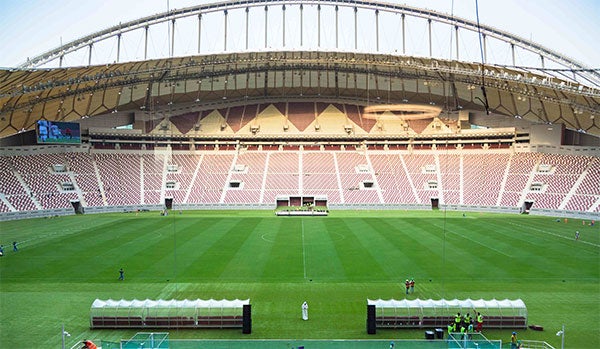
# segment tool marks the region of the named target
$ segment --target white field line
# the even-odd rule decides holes
[[[560,238],[567,240],[573,241],[574,239],[575,238],[570,238],[559,234],[547,231],[541,229],[528,226],[527,228],[528,230],[532,230],[557,237]],[[594,243],[581,240],[578,240],[579,243],[585,244],[600,248],[600,245]],[[509,224],[516,226],[523,227],[513,222],[506,222]]]
[[[490,249],[508,257],[511,258],[514,256],[507,254],[504,252],[495,248],[489,246],[478,241],[461,234],[445,229],[443,230],[447,233],[450,233],[456,235],[473,242],[482,246],[486,248]],[[434,226],[441,228],[443,228],[438,226],[434,224]]]
[[[473,242],[482,246],[486,248],[490,249],[508,257],[511,258],[514,256],[507,254],[504,252],[498,249],[491,247],[476,240],[468,237],[464,235],[454,232],[447,230],[445,231],[455,235],[456,235]]]
[[[302,242],[302,246],[303,264],[304,277],[305,279],[307,278],[306,265],[305,246],[305,242],[304,225],[303,220],[301,220]]]

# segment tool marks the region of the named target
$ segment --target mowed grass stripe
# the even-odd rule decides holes
[[[559,277],[555,272],[564,268],[563,260],[565,251],[566,252],[572,248],[570,246],[567,251],[560,241],[553,241],[559,248],[554,248],[546,249],[545,246],[549,245],[547,237],[529,234],[526,229],[520,226],[503,224],[501,221],[489,221],[489,224],[494,230],[495,236],[510,246],[511,250],[514,255],[513,261],[521,265],[527,267],[516,271],[516,276],[525,277],[533,275],[542,278],[550,278]]]
[[[431,228],[440,237],[439,242],[439,248],[438,260],[441,261],[440,270],[436,277],[459,279],[464,279],[486,277],[493,275],[493,277],[503,277],[508,275],[501,266],[492,261],[498,259],[508,259],[507,255],[500,251],[492,248],[477,241],[469,235],[473,235],[470,228],[458,225],[452,227],[450,218],[445,221],[438,218],[430,220]],[[491,254],[491,260],[489,258]]]
[[[127,280],[134,280],[138,282],[152,282],[158,280],[163,281],[173,275],[174,261],[173,255],[175,227],[173,220],[167,217],[153,217],[145,220],[152,224],[141,224],[137,222],[130,223],[139,229],[136,233],[121,234],[118,240],[107,242],[106,249],[113,248],[111,252],[114,258],[103,258],[101,265],[105,265],[104,273],[110,281],[116,280],[118,273],[118,268],[124,268]],[[105,255],[98,258],[109,257]]]
[[[281,220],[270,218],[257,219],[256,225],[247,227],[247,238],[239,247],[221,274],[221,279],[242,280],[255,281],[260,279],[269,260],[273,247],[273,243],[268,241],[273,231],[280,231]]]
[[[582,276],[578,271],[578,263],[572,258],[564,258],[565,254],[578,253],[573,247],[572,241],[566,242],[562,239],[546,235],[530,233],[528,228],[520,226],[530,217],[507,217],[499,215],[490,219],[489,215],[481,219],[448,219],[446,223],[447,234],[453,234],[465,240],[460,244],[468,248],[482,258],[491,260],[491,264],[496,264],[499,258],[503,264],[502,269],[512,269],[510,276],[504,273],[504,277],[515,278],[563,278],[564,276],[556,273],[569,264],[573,266],[573,270],[567,272],[572,276]],[[497,273],[485,267],[485,270],[490,275],[481,277],[503,278],[502,273]],[[552,249],[546,250],[543,245],[553,244]],[[519,223],[507,224],[508,219]],[[502,256],[502,251],[511,256]],[[549,237],[552,242],[548,241]]]
[[[478,240],[495,239],[497,245],[503,244],[509,248],[514,255],[508,263],[515,263],[516,272],[514,276],[531,278],[532,273],[535,277],[544,278],[587,277],[598,275],[598,270],[580,268],[581,258],[597,259],[599,255],[594,256],[582,245],[573,240],[566,240],[545,234],[530,233],[527,227],[503,224],[502,220],[486,220],[487,224],[493,230],[494,234],[479,235]],[[574,255],[578,254],[578,258],[564,257]],[[557,271],[565,270],[563,274]],[[520,220],[525,223],[525,218]]]
[[[303,225],[304,239],[303,246],[304,254],[307,279],[321,282],[326,280],[331,281],[346,281],[348,276],[346,270],[338,252],[335,247],[341,241],[347,238],[347,233],[339,226],[335,223],[337,219],[328,219],[324,217],[313,217],[317,219],[309,218],[300,218]],[[333,224],[334,228],[329,224]]]
[[[131,261],[143,261],[138,270],[130,270],[138,277],[140,281],[144,280],[149,281],[177,281],[186,282],[188,275],[195,275],[186,271],[195,258],[198,252],[203,250],[206,246],[202,242],[202,236],[212,234],[214,225],[218,225],[221,219],[217,218],[195,218],[187,217],[175,220],[170,219],[174,224],[167,230],[155,233],[151,235],[155,238],[147,243],[144,249],[132,256]],[[143,244],[143,240],[138,242]],[[200,276],[195,274],[196,277]]]
[[[338,253],[341,255],[345,265],[352,275],[351,282],[359,282],[367,280],[380,280],[384,282],[391,280],[397,281],[397,277],[399,270],[394,266],[394,262],[402,258],[400,251],[395,250],[388,237],[382,234],[381,225],[373,226],[373,221],[367,218],[353,218],[353,219],[340,220],[348,232],[348,238],[341,241],[342,245]],[[373,234],[365,233],[372,230]],[[371,238],[367,238],[370,234]]]
[[[68,216],[64,217],[42,218],[30,219],[25,221],[21,220],[7,221],[0,222],[1,226],[2,242],[6,245],[7,242],[18,241],[21,247],[30,249],[41,244],[45,244],[54,239],[63,238],[68,235],[81,233],[83,229],[92,229],[98,226],[106,224],[110,224],[116,220],[112,215],[94,215],[94,217]]]
[[[439,276],[442,270],[442,261],[444,242],[440,233],[437,229],[432,229],[431,219],[424,219],[407,218],[403,219],[389,219],[381,221],[386,225],[388,231],[393,231],[394,227],[398,227],[397,244],[395,247],[407,256],[407,261],[404,261],[407,271],[404,275],[404,279],[411,277],[421,278],[430,275]]]
[[[58,279],[65,281],[72,280],[88,281],[99,275],[106,277],[104,266],[113,266],[113,276],[116,271],[114,266],[121,254],[117,252],[111,255],[110,251],[119,251],[123,245],[136,238],[144,239],[142,229],[151,226],[157,227],[146,220],[140,220],[138,225],[133,227],[117,219],[89,228],[85,228],[78,233],[61,236],[52,239],[45,245],[35,245],[30,248],[24,247],[30,257],[26,259],[20,254],[15,254],[15,260],[23,264],[22,268],[16,267],[8,270],[15,277],[25,277],[30,280],[48,279],[54,281]],[[32,269],[27,267],[30,262],[31,255],[38,262],[39,268]],[[167,222],[159,227],[168,226]]]
[[[355,235],[360,241],[363,247],[378,264],[378,268],[381,272],[371,274],[372,278],[376,280],[402,283],[404,279],[412,276],[423,275],[424,272],[421,266],[415,264],[413,260],[414,246],[410,246],[409,240],[404,230],[405,222],[396,221],[394,225],[387,220],[381,220],[369,218],[355,219],[351,222]]]
[[[97,246],[93,246],[93,250],[99,252],[94,258],[94,263],[105,267],[99,276],[107,278],[112,281],[117,279],[118,275],[117,269],[123,266],[129,277],[135,276],[141,279],[144,275],[144,270],[149,266],[169,255],[172,248],[173,234],[173,222],[166,218],[156,217],[140,218],[119,223],[123,229],[118,232],[106,232],[107,237],[97,242]]]
[[[303,227],[301,218],[293,217],[272,217],[278,221],[265,227],[265,232],[261,234],[261,239],[269,246],[267,259],[263,265],[261,280],[265,282],[304,282],[304,269],[302,245],[302,235]]]
[[[201,245],[193,253],[196,257],[182,275],[189,280],[200,281],[217,280],[221,280],[225,269],[247,238],[248,234],[247,231],[253,229],[260,222],[260,218],[251,217],[246,219],[236,218],[229,219],[225,218],[219,219],[218,223],[203,232],[202,236],[206,239],[199,242]]]

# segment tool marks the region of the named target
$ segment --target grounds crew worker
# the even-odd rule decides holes
[[[477,332],[481,332],[483,324],[483,317],[478,311],[477,316],[477,325],[476,330]]]
[[[97,347],[92,341],[88,340],[84,340],[83,342],[84,346],[83,345],[82,349],[97,349]]]

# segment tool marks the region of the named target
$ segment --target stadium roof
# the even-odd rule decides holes
[[[284,100],[292,97],[319,100],[351,101],[361,105],[407,103],[435,104],[447,110],[486,110],[512,118],[517,117],[540,123],[564,124],[569,128],[599,136],[600,92],[588,87],[508,68],[485,66],[482,72],[480,64],[400,56],[335,52],[279,52],[255,52],[186,57],[85,67],[25,70],[0,71],[0,135],[5,136],[15,133],[22,129],[33,129],[35,123],[40,117],[55,121],[75,121],[88,117],[116,112],[163,111],[173,115],[184,106],[204,105],[225,106],[236,103]]]
[[[515,45],[542,57],[542,68],[497,64],[484,64],[431,57],[431,23],[429,27],[430,58],[379,52],[379,34],[377,34],[377,53],[340,51],[335,49],[301,50],[264,50],[202,54],[175,58],[169,57],[131,62],[56,68],[18,68],[0,71],[0,138],[33,128],[38,119],[73,121],[111,113],[147,113],[151,117],[170,117],[182,111],[211,106],[224,107],[251,102],[273,102],[295,98],[317,101],[336,101],[361,105],[415,103],[441,106],[445,112],[461,110],[484,111],[530,121],[534,123],[563,124],[568,128],[599,136],[600,96],[598,72],[535,43],[501,30],[433,11],[374,1],[319,1],[320,6],[350,6],[375,12],[391,11],[455,26],[458,50],[458,28],[473,31],[480,30],[486,35],[500,39],[513,47],[513,62]],[[200,16],[210,12],[224,12],[256,6],[265,6],[265,42],[266,46],[267,4],[314,5],[315,1],[280,1],[246,0],[205,4],[171,11],[120,24],[73,41],[31,59],[26,67],[36,66],[37,62],[58,58],[76,50],[89,48],[91,62],[92,46],[108,38],[117,38],[117,63],[122,36],[127,31],[172,22],[187,16]],[[544,57],[562,64],[564,68],[543,68]],[[201,36],[198,32],[198,51]]]

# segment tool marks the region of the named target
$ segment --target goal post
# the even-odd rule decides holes
[[[169,332],[150,332],[137,332],[133,337],[128,340],[122,340],[121,343],[120,349],[137,349],[141,348],[148,349],[169,349]]]

